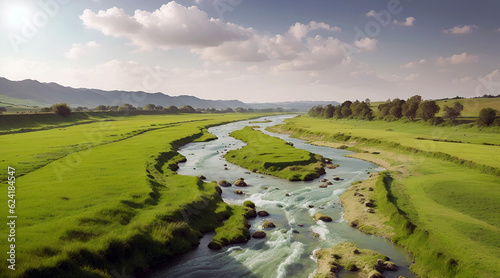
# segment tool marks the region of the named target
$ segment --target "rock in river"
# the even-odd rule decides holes
[[[238,179],[234,184],[235,186],[242,187],[246,187],[247,185],[244,181],[244,179],[242,178]]]
[[[264,228],[274,228],[276,227],[275,224],[269,221],[265,221],[262,226]]]
[[[328,216],[318,212],[319,213],[316,213],[313,217],[315,221],[317,221],[321,220],[325,222],[332,222],[332,218]]]
[[[263,231],[255,231],[252,235],[253,238],[262,238],[266,237],[266,233]]]
[[[258,211],[257,214],[258,215],[262,217],[266,217],[270,215],[269,214],[268,212],[263,210],[264,211]]]
[[[231,185],[228,181],[224,180],[220,180],[218,184],[220,185],[218,186],[226,187],[230,187]]]

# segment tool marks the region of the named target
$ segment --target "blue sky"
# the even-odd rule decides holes
[[[186,94],[211,99],[238,99],[248,102],[311,100],[332,100],[361,99],[384,100],[397,97],[406,98],[417,93],[426,98],[452,97],[457,95],[466,97],[500,93],[500,18],[500,1],[450,1],[370,0],[365,1],[287,0],[188,0],[166,1],[98,0],[79,1],[71,0],[5,0],[0,3],[0,75],[13,80],[34,79],[46,82],[56,82],[66,86],[158,92],[174,95]]]

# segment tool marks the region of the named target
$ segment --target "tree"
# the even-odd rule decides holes
[[[146,104],[143,108],[143,110],[146,110],[151,111],[156,109],[156,106],[153,104]]]
[[[164,111],[165,111],[170,114],[176,114],[180,113],[179,109],[175,106],[171,105],[173,106],[169,106],[169,107],[164,109]]]
[[[59,104],[55,104],[51,107],[51,111],[62,117],[69,117],[71,113],[71,110],[66,103],[57,103]]]
[[[323,109],[321,113],[321,117],[326,118],[332,118],[335,111],[335,107],[333,105],[329,104],[323,108]]]
[[[118,109],[118,111],[128,111],[135,110],[136,108],[130,104],[125,104],[121,105]]]
[[[497,111],[491,108],[485,108],[480,111],[480,112],[476,122],[479,127],[482,127],[491,125],[495,120]]]
[[[341,111],[342,117],[346,118],[352,115],[352,111],[349,106],[346,106],[342,107]]]
[[[444,106],[444,114],[443,118],[445,119],[449,119],[450,121],[455,122],[457,117],[459,117],[464,107],[464,106],[457,101],[457,102],[454,103],[453,107]]]
[[[52,109],[49,107],[43,107],[45,108],[41,108],[40,112],[52,112]]]
[[[440,111],[440,107],[437,105],[435,101],[424,101],[422,102],[421,102],[417,110],[417,115],[427,122],[428,120],[432,118]]]
[[[323,108],[323,107],[319,105],[317,106],[313,106],[308,112],[308,114],[312,117],[317,117],[321,115]]]
[[[403,116],[407,117],[410,121],[412,121],[416,118],[418,108],[422,100],[421,96],[417,95],[414,95],[405,102],[402,106],[402,112]]]
[[[96,111],[103,111],[108,110],[106,106],[104,105],[99,105],[93,110]]]
[[[181,107],[180,106],[179,111],[182,113],[196,113],[196,111],[192,106],[188,105],[185,105]]]

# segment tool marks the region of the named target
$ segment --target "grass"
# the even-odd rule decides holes
[[[340,196],[341,201],[344,208],[344,217],[353,226],[363,232],[380,236],[390,239],[392,239],[395,235],[393,226],[388,225],[390,218],[386,215],[379,212],[379,209],[374,208],[374,213],[370,213],[365,210],[370,209],[361,202],[363,200],[369,201],[374,199],[375,192],[373,190],[378,179],[377,174],[367,180],[354,182],[350,188]]]
[[[232,150],[225,154],[226,161],[236,164],[253,171],[272,175],[293,181],[302,180],[311,180],[319,176],[325,172],[322,163],[322,157],[304,150],[298,149],[289,144],[285,141],[275,137],[267,135],[249,126],[241,130],[235,131],[230,134],[234,138],[244,141],[247,145],[240,149],[236,150]]]
[[[253,118],[257,114],[215,114],[211,115],[180,115],[123,117],[110,121],[70,126],[62,128],[4,135],[0,135],[0,142],[3,146],[1,167],[5,169],[9,166],[16,168],[16,214],[19,220],[16,235],[16,272],[7,272],[6,264],[0,270],[0,277],[111,277],[111,271],[126,268],[129,274],[139,274],[177,254],[196,246],[202,233],[213,230],[220,225],[221,221],[231,216],[229,206],[222,201],[216,183],[206,183],[195,177],[176,175],[177,163],[186,159],[175,151],[180,146],[203,136],[205,129],[210,126],[232,121]],[[0,197],[0,201],[7,203],[6,194]],[[7,237],[7,231],[2,228],[2,236]],[[6,177],[3,170],[2,181]]]
[[[249,227],[247,226],[248,222],[246,216],[249,208],[242,206],[230,206],[230,212],[231,216],[226,220],[222,226],[215,229],[216,234],[213,238],[212,242],[209,243],[209,247],[213,249],[218,249],[224,246],[231,244],[240,243],[244,243],[248,241],[250,237]]]
[[[333,141],[350,146],[348,149],[359,152],[353,156],[378,163],[391,171],[383,174],[375,184],[373,197],[375,209],[391,219],[385,223],[393,227],[396,234],[392,240],[406,248],[415,257],[415,264],[410,268],[421,277],[496,277],[500,270],[500,200],[498,162],[493,159],[499,155],[498,146],[481,146],[480,141],[498,143],[500,135],[495,129],[479,130],[475,128],[445,127],[431,127],[416,123],[359,122],[354,120],[329,120],[313,119],[304,116],[287,121],[287,125],[275,128],[284,132],[294,132],[296,136],[314,141]],[[461,134],[470,139],[471,144],[427,141],[430,145],[417,144],[413,138],[439,134],[452,138]],[[463,153],[471,155],[467,158],[470,162],[462,163]]]
[[[284,132],[302,132],[305,136],[309,133],[334,140],[345,140],[366,138],[372,140],[377,140],[381,143],[395,143],[405,147],[414,148],[425,152],[442,153],[466,160],[492,167],[500,168],[500,154],[499,150],[500,140],[500,129],[495,127],[482,129],[468,126],[440,127],[429,126],[420,122],[408,123],[400,121],[395,122],[377,121],[341,120],[325,119],[318,119],[306,116],[289,119],[287,125],[282,127]],[[463,143],[447,142],[443,140],[455,141]],[[425,138],[431,140],[422,140],[416,138]],[[279,127],[270,130],[277,130]]]
[[[355,244],[349,242],[341,243],[332,248],[322,249],[316,252],[315,256],[318,260],[319,267],[317,272],[314,277],[316,278],[331,277],[337,273],[342,267],[348,271],[357,271],[360,277],[380,277],[382,270],[377,262],[377,259],[390,264],[392,263],[388,262],[389,258],[384,255],[374,251],[366,249],[359,249]],[[374,276],[378,274],[380,276]]]

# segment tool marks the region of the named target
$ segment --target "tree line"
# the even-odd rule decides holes
[[[447,122],[457,124],[457,120],[465,107],[457,101],[450,107],[445,105],[443,109],[444,113],[442,117],[436,117],[437,113],[441,110],[440,106],[433,100],[423,100],[420,95],[415,95],[405,100],[397,98],[378,105],[376,113],[371,107],[371,103],[369,99],[362,101],[357,100],[353,102],[348,100],[336,106],[329,104],[324,107],[320,106],[314,106],[307,113],[312,117],[325,118],[366,120],[370,121],[376,119],[388,121],[396,121],[404,118],[408,121],[414,121],[418,118],[433,125],[438,125]],[[500,125],[500,120],[496,119],[497,111],[491,108],[485,108],[481,110],[476,122],[479,127],[494,125]]]
[[[233,109],[229,107],[220,109],[210,108],[198,108],[196,109],[189,105],[186,105],[179,107],[174,106],[164,107],[160,105],[148,104],[142,107],[135,107],[130,104],[123,104],[119,106],[99,105],[92,109],[80,106],[72,109],[65,103],[59,103],[51,106],[42,108],[39,112],[52,112],[63,117],[69,117],[72,111],[75,112],[120,112],[143,111],[158,111],[167,114],[192,113],[235,113],[270,112],[283,112],[283,108],[269,109],[254,109],[250,108],[248,109],[240,107]]]

